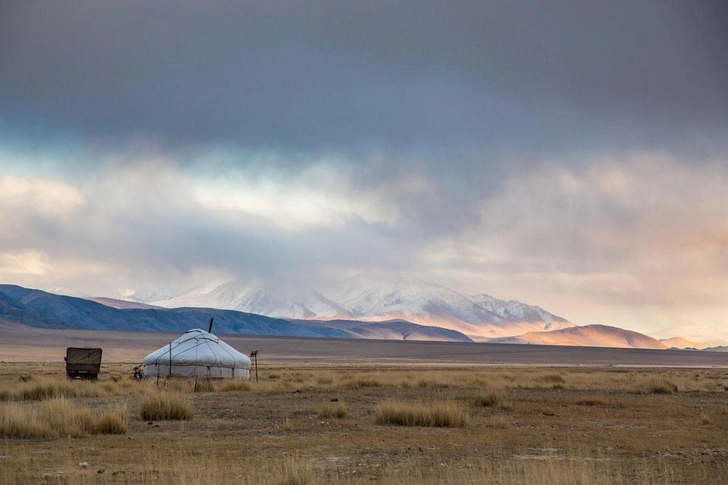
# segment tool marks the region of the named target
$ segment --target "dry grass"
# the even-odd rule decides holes
[[[343,383],[342,382],[341,387],[381,387],[387,385],[379,377],[371,375],[360,375],[352,378],[348,379]]]
[[[553,384],[555,383],[562,384],[566,382],[564,376],[560,374],[550,373],[545,373],[547,374],[540,375],[537,379],[542,382],[549,384]]]
[[[136,382],[130,379],[112,379],[105,381],[87,381],[77,380],[73,381],[62,378],[50,378],[46,377],[30,378],[22,376],[16,383],[4,383],[0,388],[0,401],[37,401],[60,398],[89,398],[108,397],[139,394],[147,392],[151,387],[151,382]]]
[[[294,425],[293,423],[289,418],[287,414],[284,418],[284,419],[282,427],[283,431],[290,432],[294,430]]]
[[[319,417],[326,419],[331,418],[341,419],[347,416],[347,410],[346,405],[342,402],[330,402],[323,405],[319,413]]]
[[[343,468],[333,470],[325,467],[320,460],[297,453],[289,457],[264,457],[248,454],[232,458],[222,453],[207,453],[203,455],[170,450],[162,456],[154,455],[143,461],[142,467],[130,469],[123,473],[117,469],[104,470],[100,473],[91,466],[87,470],[79,468],[76,462],[69,470],[38,473],[29,469],[12,471],[0,470],[0,479],[9,478],[17,480],[2,483],[29,483],[86,485],[107,484],[204,485],[219,485],[231,483],[247,483],[259,485],[303,485],[382,484],[425,485],[494,483],[500,485],[630,485],[635,483],[656,484],[687,483],[718,483],[699,473],[690,474],[690,481],[681,481],[668,469],[636,460],[617,462],[599,454],[593,455],[583,454],[577,450],[547,451],[543,454],[534,454],[534,450],[520,449],[512,456],[501,453],[487,457],[471,456],[464,462],[442,462],[437,460],[414,467],[402,467],[397,463],[384,461],[375,478],[360,462],[347,462]],[[29,458],[26,464],[33,463]]]
[[[30,408],[16,404],[7,404],[0,407],[0,435],[4,438],[17,438],[21,439],[34,438],[53,438],[59,436],[59,430],[53,430],[47,423],[43,423],[40,418],[41,413],[38,409]]]
[[[638,392],[657,394],[671,394],[678,391],[678,385],[674,382],[665,378],[659,377],[657,378],[649,378],[635,384],[634,389]]]
[[[317,478],[316,480],[311,464],[307,462],[303,461],[298,458],[288,458],[282,462],[282,477],[276,479],[276,485],[312,485],[315,483],[321,483]]]
[[[457,428],[467,426],[468,418],[464,411],[454,401],[442,401],[427,403],[416,403],[400,401],[387,401],[379,404],[375,412],[375,423],[380,425],[387,424],[406,426],[438,427]]]
[[[100,413],[76,406],[73,402],[63,398],[56,398],[36,404],[7,403],[0,406],[0,436],[7,438],[19,438],[23,439],[36,438],[51,439],[61,437],[83,437],[93,433],[106,434],[123,434],[127,432],[127,412],[125,407],[117,407],[105,410]]]
[[[426,390],[467,390],[492,392],[501,389],[548,389],[623,392],[653,392],[648,389],[650,381],[667,381],[673,392],[725,392],[728,387],[728,376],[704,371],[690,373],[671,370],[603,368],[565,369],[511,368],[459,366],[443,369],[428,369],[425,373],[403,366],[390,365],[378,366],[375,371],[368,367],[345,365],[332,371],[330,366],[291,367],[279,366],[262,366],[260,383],[245,381],[197,381],[197,391],[213,392],[222,391],[275,391],[312,389],[338,391],[373,388],[417,389]],[[0,401],[44,399],[58,397],[68,398],[129,396],[150,393],[158,386],[167,390],[185,393],[195,392],[194,380],[182,379],[148,379],[138,384],[121,372],[107,369],[98,382],[67,381],[60,372],[56,379],[21,376],[28,380],[20,381],[16,375],[10,380],[3,380],[0,374]]]
[[[493,415],[495,416],[490,416],[487,420],[485,424],[487,427],[499,429],[508,429],[512,427],[512,423],[510,418],[506,416],[502,415]]]
[[[140,415],[142,419],[146,421],[169,420],[192,420],[194,413],[193,408],[189,401],[184,397],[178,394],[167,392],[158,392],[145,397],[140,406]]]
[[[105,411],[97,421],[95,429],[97,433],[106,434],[126,434],[128,431],[128,426],[127,411],[126,407],[116,407]]]
[[[674,375],[673,371],[606,369],[579,369],[537,370],[533,368],[487,368],[472,366],[453,367],[445,370],[429,370],[425,374],[394,365],[379,366],[376,373],[359,366],[343,366],[333,373],[326,365],[313,369],[292,369],[278,366],[270,366],[274,371],[263,372],[260,384],[254,384],[255,389],[274,390],[318,389],[336,391],[341,390],[345,391],[362,388],[396,388],[432,390],[445,389],[463,389],[493,391],[500,389],[541,389],[642,392],[638,389],[644,382],[657,378],[656,374],[678,386],[679,392],[723,392],[728,385],[728,378],[702,373],[688,377],[681,373]]]
[[[0,437],[0,482],[22,485],[61,483],[71,485],[153,483],[157,484],[212,485],[225,483],[288,484],[477,484],[658,484],[728,483],[728,407],[725,403],[728,374],[725,369],[655,369],[368,365],[296,365],[261,366],[261,382],[240,389],[234,381],[215,381],[213,391],[194,393],[193,381],[169,381],[134,383],[125,378],[128,369],[119,367],[122,379],[112,380],[113,367],[96,383],[72,382],[77,396],[63,398],[78,408],[82,439],[65,439],[67,435],[36,430],[35,439]],[[186,401],[195,409],[193,421],[149,423],[140,413],[145,399],[167,393]],[[42,371],[63,381],[62,367],[24,367],[12,365],[0,367],[0,388],[10,396],[22,397],[27,386],[47,379],[37,377]],[[430,423],[447,421],[431,411],[435,405],[445,403],[468,423],[461,427],[431,427]],[[382,408],[389,404],[401,405],[395,414],[405,425],[378,425]],[[55,399],[23,401],[13,399],[0,405],[33,410],[51,404]],[[650,382],[672,383],[670,393],[654,394]],[[122,404],[129,414],[101,419]],[[125,437],[97,434],[121,429],[126,425]],[[25,420],[25,430],[40,422],[36,418]],[[344,419],[336,419],[339,403],[345,411]]]
[[[477,407],[491,407],[506,410],[513,410],[513,403],[511,399],[510,394],[507,390],[501,389],[489,392],[483,392],[479,393],[472,398],[472,403]]]
[[[228,379],[221,381],[217,387],[218,390],[222,392],[237,392],[250,391],[253,389],[253,385],[250,381],[246,380],[238,379]]]

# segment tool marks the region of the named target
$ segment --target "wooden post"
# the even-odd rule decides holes
[[[251,358],[255,359],[254,360],[255,370],[256,380],[256,384],[258,381],[258,372],[257,359],[258,349],[251,351]]]

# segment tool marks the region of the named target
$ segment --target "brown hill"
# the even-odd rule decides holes
[[[491,340],[491,342],[527,344],[571,346],[608,347],[621,348],[658,349],[667,349],[666,345],[655,339],[640,333],[615,327],[600,325],[587,325],[546,332],[531,332],[518,336]]]
[[[701,350],[709,347],[709,345],[705,343],[692,341],[679,337],[675,337],[667,339],[660,339],[660,342],[669,348],[688,349],[697,349]]]

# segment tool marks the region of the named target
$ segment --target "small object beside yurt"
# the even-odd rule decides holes
[[[212,334],[200,329],[192,329],[170,343],[146,356],[143,361],[146,375],[152,377],[194,377],[217,378],[234,378],[249,379],[249,373],[251,362],[249,358]]]

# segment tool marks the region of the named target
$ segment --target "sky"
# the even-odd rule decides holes
[[[663,336],[728,339],[728,39],[728,7],[722,1],[413,1],[215,2],[2,1],[0,15],[0,282],[45,289],[61,286],[94,295],[116,296],[133,290],[172,290],[232,277],[323,287],[355,274],[420,277],[466,293],[482,293],[537,305],[579,324],[602,323]]]

